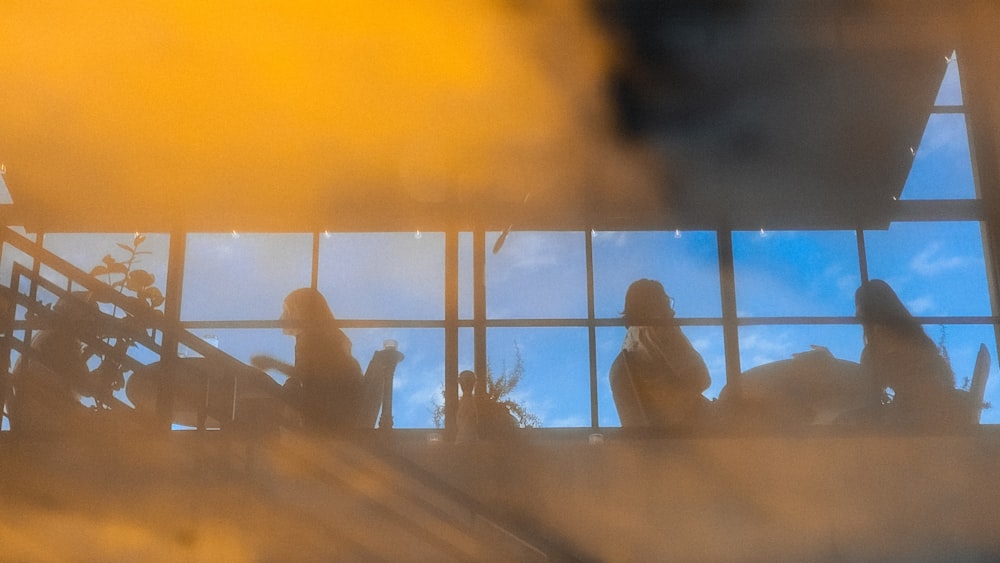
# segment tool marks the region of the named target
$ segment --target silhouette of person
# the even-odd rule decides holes
[[[950,425],[958,422],[962,409],[959,396],[954,387],[954,374],[949,364],[918,322],[913,317],[890,286],[882,280],[874,279],[862,284],[855,293],[856,314],[862,325],[864,333],[864,345],[860,364],[861,376],[868,382],[869,388],[865,405],[859,412],[851,413],[847,420],[857,422],[870,422],[921,427]]]
[[[609,375],[614,401],[623,427],[655,427],[660,428],[688,426],[704,415],[708,402],[701,393],[710,386],[710,378],[706,364],[675,322],[671,300],[660,282],[648,279],[641,279],[632,283],[626,293],[623,315],[627,330],[620,353],[613,364]]]
[[[14,367],[8,409],[12,431],[37,436],[53,436],[80,429],[93,412],[79,401],[81,397],[92,397],[100,394],[100,384],[87,365],[90,354],[76,335],[74,329],[96,330],[92,321],[96,306],[84,296],[71,294],[60,298],[53,308],[52,325],[39,331],[32,339],[31,346],[34,354],[20,357]]]
[[[479,420],[476,398],[474,394],[477,378],[475,373],[469,370],[463,370],[458,377],[459,383],[462,395],[459,401],[456,424],[457,428],[455,442],[459,444],[477,441]]]
[[[300,413],[304,428],[318,432],[328,432],[357,427],[362,390],[362,370],[351,352],[352,342],[334,323],[334,317],[326,300],[320,292],[311,288],[302,288],[292,292],[285,298],[281,320],[285,322],[284,333],[296,337],[294,366],[268,356],[260,355],[251,357],[251,364],[260,369],[275,369],[288,375],[283,392],[284,399]]]

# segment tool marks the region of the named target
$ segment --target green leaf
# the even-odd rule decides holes
[[[120,243],[116,243],[117,246],[123,249],[127,252],[132,253],[134,249],[130,246]]]
[[[116,274],[125,274],[129,271],[125,264],[117,262],[108,265],[109,267],[109,273]]]
[[[116,263],[117,263],[117,260],[109,254],[103,257],[102,260],[103,263],[109,265]]]
[[[94,267],[90,272],[90,276],[101,276],[109,273],[108,268],[104,265],[100,265]]]

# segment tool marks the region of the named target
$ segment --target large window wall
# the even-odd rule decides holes
[[[489,369],[495,376],[521,368],[525,377],[511,395],[548,427],[611,427],[619,425],[607,376],[625,334],[621,313],[627,285],[641,277],[660,280],[674,300],[679,324],[709,366],[712,383],[705,396],[716,398],[729,380],[745,370],[823,345],[836,357],[857,362],[864,342],[854,315],[853,293],[863,279],[885,278],[948,355],[960,386],[970,377],[979,343],[986,343],[994,360],[986,392],[987,401],[1000,405],[995,306],[992,301],[987,256],[956,58],[950,58],[941,91],[899,200],[897,215],[886,230],[786,231],[765,228],[748,231],[598,231],[426,232],[188,233],[178,241],[165,234],[148,234],[141,262],[164,290],[172,242],[185,250],[168,267],[181,272],[179,321],[189,329],[243,362],[260,353],[292,360],[294,343],[278,324],[283,297],[297,287],[315,286],[324,294],[353,343],[354,355],[364,366],[386,338],[396,340],[406,359],[398,366],[394,389],[395,427],[433,428],[435,406],[442,403],[446,370]],[[106,235],[48,234],[41,236],[44,245],[86,271],[133,240],[132,232]],[[1000,409],[986,409],[982,422],[1000,423]]]

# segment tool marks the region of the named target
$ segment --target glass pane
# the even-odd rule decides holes
[[[463,232],[459,234],[459,253],[458,276],[459,300],[459,319],[472,319],[474,315],[474,283],[473,274],[474,270],[473,245],[472,233]]]
[[[309,286],[311,282],[312,238],[311,234],[188,234],[181,313],[182,320],[277,320],[280,316],[284,297],[295,289]]]
[[[12,285],[13,281],[12,277],[15,264],[19,264],[25,268],[30,273],[33,262],[32,258],[23,252],[6,243],[2,249],[2,257],[0,257],[0,282],[9,287]],[[19,290],[25,293],[29,291],[29,284],[22,277]],[[18,232],[33,241],[37,240],[37,234],[28,234],[18,229]]]
[[[848,231],[744,231],[732,233],[733,241],[734,265],[738,315],[750,317],[783,316],[850,316],[854,314],[854,292],[860,284],[859,264],[856,233]]]
[[[717,241],[715,232],[594,232],[593,239],[595,301],[595,315],[599,318],[619,317],[623,311],[625,291],[634,280],[649,278],[661,282],[669,295],[675,299],[675,309],[679,317],[721,317],[721,307]]]
[[[524,232],[512,231],[497,253],[487,250],[486,261],[487,301],[487,317],[492,318],[586,318],[587,312],[585,240],[582,232]],[[501,233],[491,232],[486,235],[487,248],[493,248]]]
[[[945,73],[934,105],[962,105],[963,101],[961,88],[959,68],[956,55],[953,51],[948,60]]]
[[[611,365],[621,349],[625,333],[625,327],[602,327],[597,329],[598,419],[600,427],[613,427],[621,424],[614,402],[609,379]],[[724,347],[721,327],[709,326],[683,326],[682,331],[702,357],[708,367],[711,379],[711,386],[702,394],[711,399],[717,398],[726,382]]]
[[[972,199],[976,197],[966,123],[964,114],[931,114],[901,194],[901,199]]]
[[[345,319],[406,319],[443,320],[444,314],[444,233],[385,232],[381,233],[337,233],[320,237],[318,287],[326,296],[336,316]]]
[[[489,328],[487,335],[489,366],[495,378],[505,374],[510,374],[516,369],[518,354],[522,362],[523,378],[509,396],[539,419],[538,427],[591,427],[588,334],[585,328],[561,328]]]
[[[942,349],[947,355],[953,370],[957,388],[969,389],[980,344],[986,344],[991,359],[984,400],[992,406],[982,410],[980,420],[982,424],[1000,424],[1000,372],[996,347],[996,340],[993,327],[988,325],[925,325],[925,331]]]
[[[991,315],[980,224],[976,222],[920,222],[916,223],[893,223],[886,231],[866,231],[865,236],[870,278],[884,280],[895,290],[912,314],[919,316],[946,315]]]
[[[793,354],[811,351],[813,346],[826,347],[835,358],[855,362],[859,361],[864,342],[860,325],[761,325],[740,327],[739,332],[740,363],[742,372],[764,364],[793,358]]]
[[[0,204],[12,204],[13,202],[11,195],[7,186],[4,179],[4,173],[2,169],[0,169]]]
[[[405,329],[388,327],[375,329],[344,329],[352,343],[352,353],[365,371],[376,350],[381,350],[386,339],[397,340],[398,350],[404,354],[404,358],[397,366],[393,381],[393,428],[434,428],[433,415],[436,405],[443,403],[442,393],[444,377],[444,331],[440,329]]]
[[[168,258],[169,254],[169,234],[145,234],[143,239],[137,239],[136,233],[102,234],[58,233],[45,235],[42,245],[58,256],[87,273],[91,272],[95,267],[102,266],[104,257],[109,256],[118,263],[130,264],[131,271],[144,270],[154,277],[151,286],[156,288],[165,296]],[[43,276],[65,288],[67,281],[66,277],[44,266],[42,272]],[[122,280],[124,275],[109,273],[95,277],[106,283],[113,284]],[[124,294],[134,297],[135,293],[129,290],[122,290]],[[102,305],[102,311],[111,312],[109,307]],[[132,248],[136,253],[133,258],[132,251],[126,249],[122,246]]]

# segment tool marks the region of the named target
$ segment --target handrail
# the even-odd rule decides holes
[[[135,320],[137,325],[163,332],[172,332],[178,336],[178,341],[195,352],[207,358],[214,358],[224,361],[243,363],[201,339],[183,327],[180,322],[166,317],[159,311],[147,306],[141,302],[120,293],[108,284],[98,279],[40,245],[21,235],[9,227],[4,227],[0,232],[0,245],[7,243],[62,275],[91,292],[98,301],[111,304],[131,315]]]
[[[78,286],[90,292],[96,301],[112,305],[125,316],[118,317],[99,311],[94,320],[114,336],[130,338],[158,356],[162,362],[178,359],[176,354],[166,354],[150,330],[174,336],[179,343],[219,366],[220,371],[245,368],[246,364],[206,342],[183,327],[178,320],[168,318],[160,311],[135,298],[126,295],[8,227],[4,227],[0,232],[0,255],[7,244],[67,279],[65,288],[21,263],[15,262],[12,267],[9,287],[0,281],[0,293],[12,307],[19,305],[31,312],[38,320],[15,321],[13,311],[9,312],[1,338],[5,341],[3,349],[8,355],[11,349],[32,357],[30,342],[17,341],[12,330],[42,328],[55,314],[34,297],[38,286],[60,298],[70,293],[73,287]],[[91,331],[78,331],[74,334],[79,340],[96,350],[106,359],[110,358],[128,371],[145,366],[130,356],[128,350],[117,349],[102,340],[90,325]],[[31,284],[28,295],[21,292],[21,281],[26,278]]]

